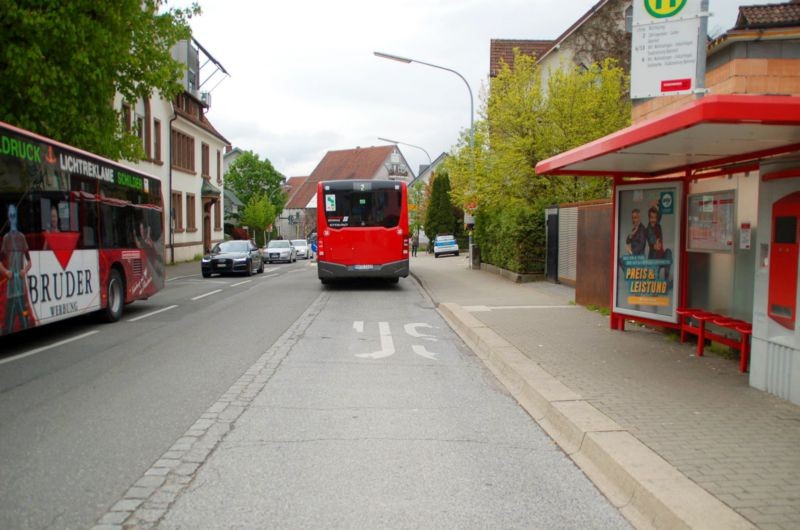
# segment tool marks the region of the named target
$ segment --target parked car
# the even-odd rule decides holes
[[[263,251],[264,253],[264,257],[270,264],[276,261],[285,261],[290,263],[296,261],[296,250],[290,240],[271,240]]]
[[[311,251],[307,240],[303,239],[298,239],[294,240],[291,240],[292,245],[295,247],[297,259],[309,259],[311,256]]]
[[[201,270],[203,278],[207,278],[214,274],[244,273],[249,276],[255,273],[263,273],[264,269],[262,256],[258,248],[252,240],[231,240],[218,243],[212,248],[210,253],[201,258]]]
[[[443,255],[452,254],[459,257],[459,247],[453,235],[437,235],[434,242],[434,256],[437,258]]]

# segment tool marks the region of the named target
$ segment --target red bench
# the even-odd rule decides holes
[[[680,341],[685,342],[687,334],[697,335],[697,357],[703,356],[706,339],[712,340],[740,351],[740,364],[739,371],[743,373],[748,371],[750,344],[750,338],[752,334],[752,325],[745,321],[698,309],[680,308],[675,311],[679,315],[680,333]],[[738,341],[722,334],[713,332],[706,327],[709,323],[715,326],[738,332],[740,337]]]

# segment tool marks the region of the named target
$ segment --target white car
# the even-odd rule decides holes
[[[439,235],[435,237],[434,246],[434,256],[437,258],[443,255],[452,254],[458,257],[459,253],[459,247],[453,235]]]
[[[309,259],[311,256],[311,252],[307,240],[303,239],[298,239],[294,240],[291,240],[292,245],[296,248],[296,259]]]
[[[263,250],[263,258],[270,264],[276,261],[283,261],[291,263],[296,261],[296,252],[295,248],[289,240],[271,240]]]

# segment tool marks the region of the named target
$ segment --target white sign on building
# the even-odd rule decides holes
[[[694,93],[698,85],[698,59],[701,53],[704,62],[705,42],[705,32],[707,12],[701,9],[702,0],[633,0],[633,23],[631,73],[631,99]]]

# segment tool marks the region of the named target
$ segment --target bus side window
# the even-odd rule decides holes
[[[80,232],[81,236],[80,241],[80,248],[87,249],[93,249],[98,247],[96,236],[97,218],[96,209],[97,205],[95,201],[81,200],[79,204],[79,212]]]

